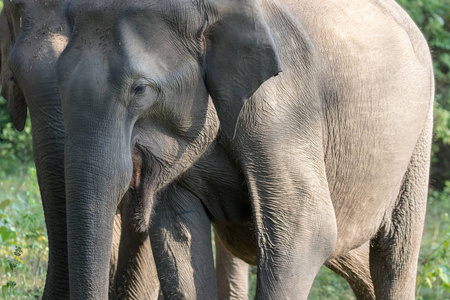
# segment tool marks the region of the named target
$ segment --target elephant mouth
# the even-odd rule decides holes
[[[150,182],[146,182],[147,172],[143,171],[144,163],[143,157],[139,150],[134,150],[132,153],[133,171],[128,190],[123,201],[133,213],[131,223],[136,232],[142,233],[148,230],[154,194]]]
[[[132,154],[132,158],[133,168],[132,177],[130,182],[129,187],[132,190],[137,190],[141,184],[141,180],[142,162],[142,156],[137,152],[139,151],[134,150]]]

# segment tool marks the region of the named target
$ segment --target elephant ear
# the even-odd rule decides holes
[[[1,94],[7,101],[8,109],[13,125],[17,130],[22,131],[25,125],[27,110],[27,106],[24,95],[14,78],[14,76],[9,68],[8,64],[9,54],[13,44],[10,30],[8,25],[4,8],[2,13],[0,13],[0,60],[1,82]]]
[[[275,45],[260,8],[253,0],[210,0],[208,3],[211,10],[208,16],[208,24],[205,30],[205,34],[207,46],[206,55],[206,85],[215,105],[218,115],[222,132],[229,138],[233,138],[238,117],[245,100],[249,98],[259,87],[262,83],[281,72],[280,62]]]

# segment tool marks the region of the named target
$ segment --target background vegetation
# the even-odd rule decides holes
[[[33,162],[29,121],[22,134],[14,130],[7,114],[6,101],[0,97],[0,285],[1,289],[0,298],[9,299],[34,299],[42,295],[45,277],[46,263],[48,252],[44,220]],[[448,213],[450,209],[450,36],[450,0],[398,0],[416,22],[428,40],[433,56],[436,81],[435,129],[429,199],[426,223],[420,258],[417,285],[417,299],[450,299],[450,223]],[[324,267],[320,272],[311,291],[310,299],[354,299],[353,295],[347,283]],[[255,268],[251,268],[250,279],[252,284],[250,294],[254,296],[255,282]],[[0,1],[0,10],[4,4]]]

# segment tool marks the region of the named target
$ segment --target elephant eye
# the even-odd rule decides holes
[[[14,73],[10,67],[10,70],[11,76],[7,79],[12,82],[16,82],[16,78],[14,74]]]
[[[150,105],[159,99],[160,95],[160,91],[161,91],[159,87],[154,81],[147,79],[142,76],[133,82],[129,88],[128,96],[131,98],[129,103],[133,106],[137,107]]]
[[[134,89],[134,95],[141,95],[145,93],[146,89],[147,86],[145,84],[141,84],[137,86]]]

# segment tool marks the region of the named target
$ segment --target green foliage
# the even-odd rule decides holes
[[[450,260],[450,220],[447,213],[443,215],[442,229],[438,230],[439,235],[429,249],[426,248],[419,261],[418,283],[417,281],[419,299],[450,299],[450,267],[448,264]]]
[[[249,269],[249,295],[248,293],[249,299],[255,299],[256,292],[257,274],[257,267],[255,266],[250,266]]]
[[[11,272],[12,272],[23,262],[20,258],[23,252],[21,247],[20,246],[16,246],[13,256],[8,258],[7,261]],[[4,299],[5,298],[9,298],[9,296],[14,295],[14,287],[17,285],[15,281],[11,280],[10,279],[7,283],[1,286],[1,293]]]
[[[338,300],[345,299],[349,300],[352,299],[356,299],[352,290],[347,282],[341,277],[335,274],[334,272],[323,266],[316,277],[308,298],[309,300],[317,299]]]
[[[31,129],[29,117],[22,133],[14,129],[7,111],[7,104],[5,99],[0,96],[0,176],[6,176],[6,174],[20,174],[27,170],[33,164]]]
[[[43,213],[37,181],[35,169],[31,168],[24,177],[12,177],[8,179],[0,178],[0,274],[1,298],[14,299],[34,298],[34,296],[41,296],[45,281],[46,264],[48,254],[47,239]]]
[[[450,181],[446,181],[443,191],[431,190],[429,196],[429,204],[424,235],[422,245],[418,268],[417,287],[418,296],[417,299],[450,299],[450,268],[449,264],[450,258],[450,219],[446,212],[450,211]]]

